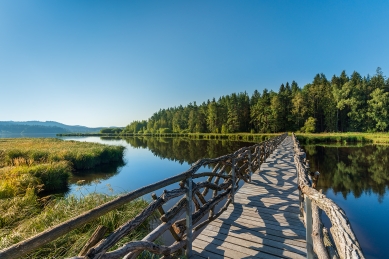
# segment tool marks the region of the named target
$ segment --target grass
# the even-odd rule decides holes
[[[63,190],[67,186],[71,171],[89,169],[106,163],[117,162],[123,163],[123,157],[124,147],[118,146],[110,146],[96,143],[92,143],[73,141],[66,141],[58,139],[48,138],[18,138],[16,139],[0,139],[0,198],[8,198],[17,195],[23,194],[28,187],[35,188],[42,188],[49,191]]]
[[[91,143],[75,141],[67,141],[51,138],[18,138],[14,139],[0,139],[0,167],[15,165],[15,159],[24,159],[28,163],[32,162],[45,163],[63,161],[67,161],[72,163],[73,168],[77,170],[88,169],[95,167],[101,164],[116,161],[122,161],[122,158],[124,147],[118,146],[111,146],[95,143]]]
[[[24,196],[17,196],[12,198],[0,200],[0,249],[2,249],[30,237],[47,229],[52,226],[56,225],[117,197],[94,193],[78,198],[74,196],[63,198],[56,198],[46,202],[39,200],[35,193],[34,189],[28,188]],[[118,227],[141,212],[148,204],[146,201],[140,199],[127,204],[100,217],[42,247],[24,258],[61,258],[74,256],[78,254],[93,232],[99,225],[103,225],[108,228],[107,235],[113,231]],[[156,215],[154,215],[135,230],[118,243],[113,249],[119,247],[126,242],[133,240],[140,240],[150,232],[150,223]]]
[[[350,143],[389,143],[389,133],[366,133],[348,132],[346,133],[309,133],[311,134],[305,133],[296,133],[296,136],[300,142],[307,144],[322,143],[341,143],[345,144]]]
[[[48,164],[24,165],[0,168],[0,198],[7,198],[16,196],[24,193],[28,187],[33,187],[43,189],[47,191],[51,191],[65,189],[68,183],[68,178],[70,177],[71,167],[69,163],[65,161],[62,161]]]

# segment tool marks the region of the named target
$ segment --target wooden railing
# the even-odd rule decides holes
[[[344,211],[330,199],[312,187],[312,178],[309,172],[309,163],[306,159],[306,154],[300,147],[299,143],[294,134],[292,134],[294,145],[294,159],[298,175],[298,187],[300,191],[300,207],[301,211],[304,216],[304,221],[306,226],[307,252],[307,258],[314,258],[314,251],[319,259],[336,258],[346,259],[347,258],[364,258],[363,252],[351,227],[351,225]],[[336,250],[331,244],[331,238],[328,234],[327,230],[320,221],[320,210],[324,211],[330,220],[332,225],[330,229],[331,234],[336,246]]]
[[[4,259],[21,257],[41,247],[45,244],[79,227],[92,220],[133,200],[175,183],[179,183],[179,188],[169,191],[165,190],[161,196],[152,195],[154,200],[141,213],[118,228],[104,239],[100,239],[105,235],[101,228],[97,229],[80,253],[73,258],[110,258],[134,258],[143,251],[147,251],[164,256],[161,258],[169,258],[177,254],[184,248],[188,258],[192,254],[192,242],[206,225],[217,218],[222,212],[226,210],[229,204],[234,202],[234,196],[240,181],[250,182],[252,173],[258,168],[287,135],[286,133],[267,141],[242,148],[231,154],[212,159],[202,159],[193,164],[189,170],[180,174],[156,183],[141,188],[126,194],[93,209],[26,240],[0,251],[0,258]],[[120,240],[127,235],[153,214],[157,209],[160,213],[161,224],[154,229],[140,241],[132,241],[113,251],[108,251]],[[176,242],[169,246],[157,244],[153,242],[169,229]],[[162,206],[170,200],[183,196],[175,205],[165,212]],[[206,166],[214,168],[211,172],[197,172]],[[194,180],[202,178],[208,180],[195,183]],[[215,206],[226,199],[223,206]],[[185,210],[185,218],[180,219]],[[220,208],[217,212],[215,208]],[[209,193],[210,189],[214,192]]]

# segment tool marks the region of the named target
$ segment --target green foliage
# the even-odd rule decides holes
[[[228,132],[228,130],[225,124],[223,124],[221,130],[221,134],[227,134]]]
[[[120,134],[123,130],[120,128],[104,128],[100,130],[100,133],[105,134]]]
[[[301,129],[301,131],[307,133],[311,133],[315,132],[316,124],[316,119],[312,117],[309,117],[306,121],[304,125]]]
[[[160,128],[159,131],[160,134],[171,133],[172,133],[172,130],[168,128]]]
[[[384,91],[383,89],[378,89],[377,87],[371,94],[371,100],[368,101],[368,111],[367,115],[371,118],[374,123],[375,124],[374,129],[378,131],[384,131],[388,128],[389,124],[388,110],[389,106],[389,93]]]

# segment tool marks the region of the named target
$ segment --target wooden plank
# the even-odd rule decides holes
[[[251,255],[249,254],[234,250],[227,246],[221,242],[212,242],[212,240],[206,239],[205,241],[201,238],[199,237],[204,237],[201,235],[196,238],[193,244],[193,247],[195,247],[196,251],[202,254],[202,251],[206,251],[209,253],[215,254],[223,257],[218,257],[221,258],[247,258]],[[215,257],[211,257],[209,258],[213,258]]]
[[[210,258],[209,256],[205,256],[204,254],[197,253],[195,251],[191,257],[191,259],[206,259]]]
[[[277,219],[273,217],[264,218],[257,215],[254,216],[246,214],[242,214],[233,212],[231,213],[223,213],[223,215],[221,216],[227,217],[232,220],[240,218],[253,221],[258,224],[262,224],[260,223],[266,224],[277,225],[283,227],[290,227],[291,229],[295,229],[300,230],[304,226],[302,222],[291,222],[293,223],[284,220],[280,221]]]
[[[251,184],[255,184],[258,187],[260,187],[267,190],[273,190],[290,191],[296,191],[297,185],[289,185],[283,186],[285,185],[269,184],[261,182],[255,182],[255,180],[254,179],[251,183]],[[242,186],[241,188],[243,188]]]
[[[290,204],[287,203],[281,204],[265,203],[253,201],[249,201],[245,199],[235,198],[236,202],[238,202],[243,205],[249,205],[255,207],[262,207],[270,209],[277,210],[287,211],[293,213],[299,213],[299,208]],[[292,206],[287,206],[290,205]]]
[[[258,173],[260,174],[256,174],[255,177],[253,177],[251,178],[259,181],[263,181],[271,184],[272,183],[284,182],[287,183],[294,185],[296,180],[295,175],[292,173],[288,174],[278,175],[276,173],[272,174],[266,173]]]
[[[223,224],[227,226],[232,226],[237,227],[242,229],[259,231],[264,232],[270,235],[276,236],[285,239],[301,240],[305,242],[305,236],[300,233],[295,233],[287,229],[283,229],[277,228],[279,229],[270,228],[266,226],[260,226],[243,222],[236,222],[232,220],[218,220],[218,219],[214,221]]]
[[[295,204],[296,199],[292,198],[280,197],[274,196],[268,197],[264,197],[253,195],[245,195],[240,193],[235,195],[236,198],[245,199],[249,201],[253,201],[260,202],[265,204],[269,203],[274,204],[281,204],[290,203],[291,206],[297,206],[298,208],[298,204]]]
[[[267,246],[271,246],[276,248],[290,251],[294,252],[305,255],[306,251],[305,247],[306,243],[296,241],[293,243],[286,244],[283,238],[273,239],[274,236],[268,235],[266,233],[262,233],[259,235],[254,231],[249,231],[242,229],[236,228],[238,227],[229,228],[225,226],[217,226],[211,225],[211,227],[204,230],[204,235],[207,231],[211,231],[214,233],[219,233],[225,235],[233,236],[244,240],[249,241],[252,243],[256,243],[261,244],[265,241]]]
[[[245,188],[245,189],[235,194],[238,195],[245,195],[249,196],[250,195],[254,195],[258,197],[281,197],[279,198],[285,197],[293,199],[298,199],[299,192],[295,190],[293,191],[289,191],[273,190],[257,188],[258,189],[252,188]]]
[[[247,234],[252,234],[252,235],[260,238],[264,238],[288,245],[296,246],[304,248],[306,247],[306,243],[305,239],[290,239],[283,237],[278,236],[276,235],[272,235],[265,230],[258,230],[246,228],[242,228],[237,226],[229,225],[219,221],[215,221],[210,223],[210,225],[206,228],[213,229],[213,226],[214,227],[221,230],[226,229],[233,231],[233,233],[240,234],[244,233]]]
[[[203,231],[203,236],[207,236],[214,239],[218,239],[223,242],[227,242],[235,245],[250,249],[259,251],[270,254],[276,256],[281,257],[281,256],[289,258],[298,258],[302,259],[306,256],[305,252],[297,249],[293,252],[275,247],[270,245],[275,243],[270,241],[266,239],[257,240],[261,242],[248,241],[242,238],[231,235],[225,234],[220,231],[216,232],[207,229]]]
[[[205,235],[199,235],[196,240],[199,241],[203,241],[213,245],[218,250],[210,250],[216,252],[221,248],[225,250],[225,255],[229,257],[238,258],[251,258],[272,259],[279,259],[279,256],[275,256],[264,252],[255,250],[232,243],[228,242],[225,242],[221,240],[212,238]]]
[[[238,190],[237,194],[245,193],[249,194],[251,193],[259,195],[271,195],[290,196],[298,196],[299,192],[296,185],[296,189],[288,190],[281,190],[276,188],[270,189],[268,189],[256,186],[246,185],[248,186],[242,186],[245,187]]]
[[[285,199],[298,200],[298,193],[295,193],[287,191],[276,191],[272,190],[250,189],[248,188],[243,191],[238,192],[234,195],[238,196],[257,197],[269,198],[273,198],[277,197],[278,198]]]
[[[238,224],[242,226],[246,226],[246,227],[259,229],[261,228],[278,231],[292,236],[298,236],[304,239],[305,237],[305,230],[299,229],[292,229],[288,226],[279,226],[271,224],[267,224],[264,222],[259,221],[255,221],[241,217],[235,219],[231,219],[228,217],[224,217],[221,214],[220,219],[227,223],[236,224]]]
[[[300,218],[296,217],[288,217],[285,215],[281,213],[263,213],[263,211],[260,212],[260,213],[256,210],[241,210],[230,208],[231,209],[227,209],[225,213],[227,214],[232,213],[237,214],[251,218],[260,218],[265,220],[269,219],[270,220],[275,220],[278,222],[286,222],[299,226],[303,226],[303,223]],[[248,207],[243,207],[246,208]]]
[[[193,245],[193,251],[195,256],[203,256],[203,258],[212,259],[222,259],[226,258],[228,259],[232,259],[231,257],[227,257],[227,256],[214,253],[211,252],[206,250],[201,247],[200,248],[195,246],[197,244],[199,244],[199,242],[196,243],[196,240],[195,243]]]

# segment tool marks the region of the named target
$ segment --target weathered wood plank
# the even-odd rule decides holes
[[[280,190],[275,188],[273,189],[268,189],[260,187],[247,185],[249,186],[242,186],[245,188],[241,188],[238,192],[237,194],[246,194],[267,195],[278,195],[282,197],[283,196],[298,196],[299,194],[298,190],[297,189],[289,190]]]
[[[229,242],[235,246],[239,246],[250,249],[270,254],[275,256],[291,258],[299,258],[301,259],[305,257],[305,252],[300,250],[296,249],[292,252],[288,250],[281,249],[277,247],[270,245],[275,243],[273,242],[269,242],[269,240],[265,239],[258,240],[258,242],[249,241],[239,236],[238,237],[220,232],[216,232],[205,229],[203,232],[203,236],[207,236],[214,239],[218,239],[223,242]]]
[[[282,204],[283,203],[278,204],[268,203],[257,202],[253,201],[249,201],[245,199],[243,199],[237,198],[236,201],[243,205],[249,205],[255,207],[261,207],[276,210],[280,210],[289,212],[293,213],[297,213],[299,212],[299,208],[295,206],[287,206],[290,204],[286,203]]]
[[[269,230],[269,233],[273,233],[275,235],[281,235],[291,237],[298,237],[304,239],[305,239],[305,229],[298,230],[294,229],[292,229],[289,227],[283,227],[275,225],[267,224],[266,224],[262,222],[257,222],[241,218],[241,217],[237,219],[233,219],[225,218],[222,217],[219,219],[224,221],[222,222],[236,226],[240,226],[252,229],[256,229],[258,230],[262,229]]]
[[[214,227],[221,230],[225,229],[233,231],[233,233],[239,234],[243,234],[252,235],[259,238],[266,238],[266,239],[275,241],[286,245],[296,246],[304,248],[306,247],[306,243],[305,239],[292,239],[288,237],[282,237],[274,235],[273,235],[265,230],[257,230],[240,227],[231,225],[227,225],[224,223],[215,221],[210,224],[209,228],[212,229]]]
[[[213,245],[217,247],[215,248],[220,250],[220,248],[221,248],[225,250],[226,257],[227,256],[229,256],[235,258],[252,258],[273,259],[278,259],[279,257],[260,251],[255,250],[232,243],[228,242],[224,242],[221,240],[212,238],[205,235],[201,235],[195,240],[199,239],[198,241],[202,240],[203,241]]]
[[[240,218],[245,219],[245,220],[255,222],[254,224],[259,224],[257,225],[264,224],[268,224],[277,226],[286,227],[293,229],[300,230],[305,226],[301,223],[296,225],[294,221],[293,223],[286,221],[278,221],[277,219],[269,217],[270,218],[265,218],[265,219],[258,216],[253,216],[245,214],[233,213],[228,214],[224,212],[222,216],[227,217],[232,220],[236,220]]]
[[[194,257],[193,258],[201,258],[196,256],[202,256],[204,257],[200,257],[202,258],[211,259],[225,259],[223,258],[231,259],[231,257],[227,257],[222,255],[216,254],[195,246],[193,246],[193,253]]]
[[[298,245],[290,244],[285,244],[283,239],[274,240],[268,237],[272,237],[266,234],[262,235],[258,235],[254,232],[247,232],[242,229],[236,228],[234,230],[221,226],[222,227],[212,226],[203,231],[205,235],[210,236],[215,235],[219,233],[221,237],[228,236],[241,239],[245,241],[250,241],[250,247],[253,243],[260,244],[264,244],[268,246],[283,250],[287,250],[291,252],[298,253],[304,255],[306,254],[305,243],[301,242],[302,243]]]
[[[303,226],[303,223],[299,217],[291,217],[284,213],[271,213],[275,211],[274,210],[268,211],[263,211],[265,210],[258,211],[257,209],[249,207],[244,207],[240,208],[232,208],[226,211],[226,213],[230,213],[241,214],[249,217],[250,218],[257,218],[257,217],[265,220],[269,219],[270,220],[275,220],[278,222],[287,222],[294,225]]]

